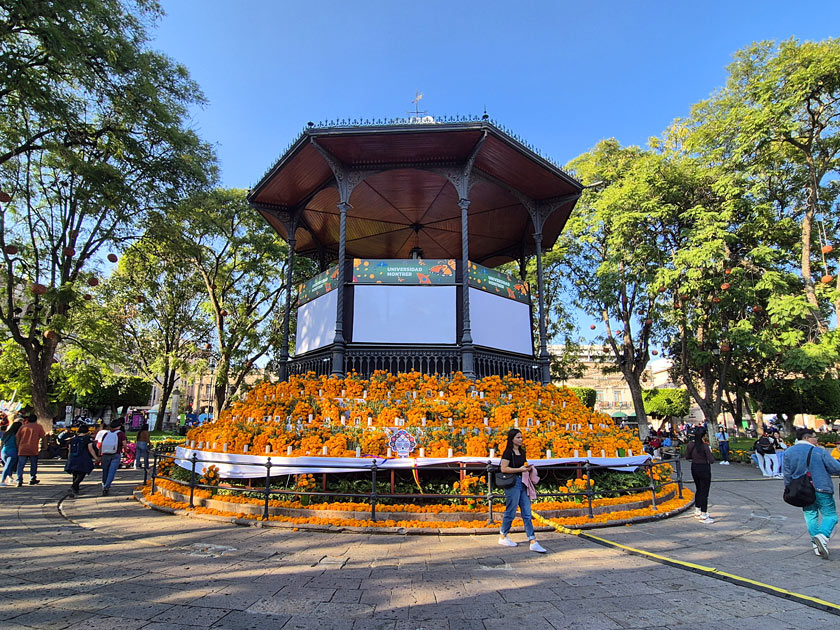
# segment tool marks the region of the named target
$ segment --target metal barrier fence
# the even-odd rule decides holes
[[[537,492],[537,499],[554,498],[585,497],[589,519],[594,517],[593,503],[596,494],[600,495],[612,493],[617,495],[643,491],[651,492],[651,508],[657,510],[656,497],[657,486],[653,470],[657,466],[668,466],[672,472],[671,481],[659,485],[676,484],[678,495],[682,499],[683,483],[680,459],[668,461],[650,461],[642,464],[594,465],[589,462],[539,467],[539,471],[562,470],[585,474],[586,488],[580,492]],[[262,466],[266,468],[264,488],[256,491],[263,495],[263,519],[268,519],[271,496],[309,496],[350,498],[370,501],[371,522],[377,520],[377,503],[382,499],[470,499],[486,501],[488,512],[488,522],[493,523],[493,502],[503,500],[506,495],[494,492],[493,473],[498,471],[498,467],[492,464],[458,463],[456,467],[452,465],[435,465],[412,469],[412,471],[426,471],[441,470],[459,473],[461,479],[470,468],[474,472],[479,469],[486,474],[487,494],[429,494],[383,493],[377,492],[378,475],[384,472],[394,472],[395,468],[379,468],[374,460],[369,470],[371,489],[369,493],[315,492],[296,489],[286,490],[272,488],[272,478],[296,476],[303,473],[277,473],[272,476],[272,468],[290,468],[289,464],[272,463],[269,457],[264,464],[249,464],[254,467]],[[646,468],[649,485],[612,491],[594,490],[591,473],[601,470],[621,468]],[[195,488],[254,494],[255,489],[212,485],[197,483],[197,464],[228,463],[217,460],[201,458],[194,452],[190,458],[189,495],[189,507],[193,509]],[[185,484],[183,480],[158,475],[158,463],[167,460],[177,467],[176,456],[154,450],[151,474],[151,490],[154,494],[157,479],[165,479],[174,483]],[[309,465],[293,464],[296,469],[316,469],[319,474],[326,468],[339,472],[343,471],[359,473],[359,466],[313,464]],[[148,480],[148,471],[144,476],[144,485]]]

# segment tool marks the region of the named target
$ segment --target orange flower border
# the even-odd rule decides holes
[[[150,508],[172,514],[232,522],[242,525],[269,526],[335,532],[462,534],[496,533],[499,522],[487,523],[486,518],[470,520],[469,509],[464,506],[427,506],[432,508],[445,507],[456,507],[458,520],[408,520],[394,518],[374,521],[358,516],[354,511],[348,511],[349,518],[334,517],[296,516],[289,514],[270,514],[269,519],[263,521],[261,509],[258,514],[235,510],[236,504],[263,505],[262,500],[228,496],[231,509],[222,510],[201,505],[191,508],[185,501],[188,495],[188,488],[162,479],[158,484],[166,494],[159,492],[152,494],[149,484],[135,491],[135,498]],[[613,499],[598,499],[601,508],[612,507],[617,509],[606,510],[591,517],[578,515],[562,516],[563,509],[559,507],[570,503],[547,502],[534,504],[535,521],[546,524],[536,528],[541,531],[549,531],[556,528],[547,524],[546,517],[550,518],[553,526],[557,524],[570,528],[587,529],[637,523],[670,517],[687,509],[693,504],[694,494],[684,487],[682,499],[678,498],[674,487],[656,494],[667,500],[657,501],[657,510],[650,506],[632,509],[620,509],[628,503],[620,503]],[[406,514],[401,508],[410,507],[421,510],[418,506],[380,506],[379,513],[398,512],[400,517]],[[206,491],[196,490],[194,495],[201,502],[207,498],[198,494],[210,495]],[[522,531],[521,518],[514,521],[514,531]],[[294,512],[304,512],[318,507],[300,506]],[[270,508],[278,509],[271,503],[293,503],[289,502],[269,501]],[[571,503],[579,510],[582,504]],[[637,498],[639,495],[631,495],[625,498]],[[472,510],[477,517],[482,512]],[[545,510],[541,515],[537,509]]]

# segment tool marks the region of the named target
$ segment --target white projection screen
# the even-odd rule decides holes
[[[299,307],[297,313],[297,329],[295,355],[299,355],[325,346],[334,343],[337,301],[337,291],[331,291]]]
[[[353,343],[391,343],[454,344],[456,340],[456,288],[452,286],[421,286],[355,285],[354,290],[353,319]]]
[[[470,288],[470,319],[473,342],[477,345],[528,355],[533,355],[529,305],[521,302],[492,294],[478,289]]]

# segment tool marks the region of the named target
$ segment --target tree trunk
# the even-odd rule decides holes
[[[624,376],[630,390],[638,425],[640,439],[643,440],[650,434],[650,429],[644,407],[641,383],[632,375],[628,376]]]
[[[46,346],[42,346],[36,342],[24,347],[32,385],[32,406],[39,423],[48,435],[53,432],[52,416],[49,407],[49,371],[52,364],[53,351],[55,346],[48,341]],[[45,356],[49,356],[49,362],[45,361]]]

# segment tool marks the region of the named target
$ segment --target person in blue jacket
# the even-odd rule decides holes
[[[833,482],[831,475],[840,473],[840,462],[831,457],[824,449],[817,447],[818,439],[813,429],[799,428],[796,432],[796,443],[786,450],[783,465],[785,485],[809,472],[816,492],[816,502],[803,508],[804,517],[815,554],[825,559],[829,558],[829,540],[838,521],[833,493]],[[809,452],[811,453],[810,465],[806,465]]]

